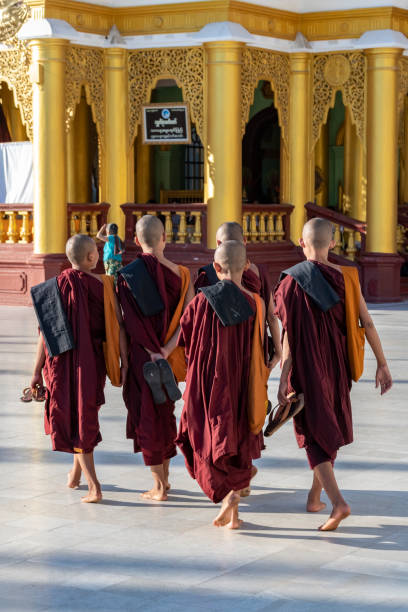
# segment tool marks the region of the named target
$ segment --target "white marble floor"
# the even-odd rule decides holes
[[[83,492],[65,489],[66,474],[72,457],[51,451],[48,439],[43,435],[42,404],[19,402],[20,390],[29,383],[36,330],[32,309],[0,307],[0,370],[1,382],[0,423],[0,610],[5,612],[48,611],[78,612],[92,609],[105,612],[125,610],[208,611],[269,611],[408,610],[408,461],[407,428],[408,304],[372,308],[373,315],[383,340],[396,385],[384,399],[374,389],[375,362],[369,350],[364,377],[352,391],[356,442],[340,452],[337,464],[338,479],[354,512],[336,533],[324,534],[316,531],[323,518],[305,513],[305,499],[311,477],[303,451],[297,449],[290,425],[279,431],[258,463],[259,473],[253,488],[253,495],[242,503],[243,528],[238,533],[210,526],[215,509],[187,474],[180,454],[172,463],[172,492],[166,505],[141,501],[139,494],[150,485],[150,474],[125,438],[125,411],[119,390],[107,388],[107,403],[101,412],[103,441],[95,453],[105,501],[98,506],[78,503]],[[270,381],[271,396],[277,395],[277,372]]]

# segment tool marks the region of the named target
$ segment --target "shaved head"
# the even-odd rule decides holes
[[[224,222],[218,229],[216,233],[216,240],[221,243],[225,241],[238,241],[244,243],[244,238],[242,226],[236,222]]]
[[[94,251],[96,247],[95,241],[89,236],[85,234],[76,234],[69,238],[66,244],[66,254],[71,264],[80,266],[89,253]]]
[[[334,231],[334,225],[329,221],[325,219],[316,217],[308,221],[304,226],[302,236],[304,243],[316,249],[325,249],[329,247],[330,243],[333,239]]]
[[[159,218],[154,215],[143,215],[136,224],[136,234],[140,244],[145,245],[152,248],[156,246],[160,241],[164,232],[164,227]]]
[[[246,247],[242,242],[235,240],[227,240],[218,246],[214,254],[214,261],[220,265],[223,271],[228,271],[232,273],[237,273],[243,271],[246,265],[247,261]]]

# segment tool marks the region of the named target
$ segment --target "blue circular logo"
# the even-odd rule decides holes
[[[170,116],[170,110],[166,108],[162,110],[161,114],[163,119],[168,119]]]

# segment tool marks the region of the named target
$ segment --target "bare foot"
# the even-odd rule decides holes
[[[326,504],[320,501],[316,502],[310,502],[308,501],[306,506],[307,512],[315,513],[320,511],[326,508]]]
[[[67,475],[67,485],[69,488],[76,489],[79,487],[80,483],[80,477],[78,478],[71,470]]]
[[[348,517],[351,513],[350,507],[346,504],[339,506],[335,506],[328,520],[322,525],[319,528],[320,531],[332,531],[336,530],[339,525],[341,521]]]
[[[223,500],[220,512],[214,520],[213,525],[218,527],[223,526],[227,526],[232,520],[232,513],[234,507],[238,508],[240,497],[239,493],[231,491]]]
[[[231,529],[239,529],[243,523],[243,522],[240,518],[239,520],[238,509],[238,504],[236,504],[232,509],[231,519],[229,523],[225,526],[228,528]]]
[[[95,492],[89,493],[89,495],[82,497],[81,502],[84,503],[97,503],[101,501],[102,499],[102,495],[101,491],[97,491]]]
[[[141,494],[141,497],[144,499],[158,501],[165,501],[169,498],[168,497],[166,492],[159,489],[153,489],[151,490]]]

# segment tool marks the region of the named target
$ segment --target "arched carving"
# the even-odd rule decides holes
[[[352,120],[356,127],[357,134],[365,147],[366,103],[366,58],[363,52],[358,51],[333,54],[315,55],[313,59],[313,90],[312,149],[319,138],[321,126],[326,122],[329,109],[334,106],[335,95],[338,90],[342,91],[344,105],[350,108]]]
[[[105,114],[104,103],[105,94],[104,89],[104,60],[103,51],[98,49],[83,47],[75,47],[71,46],[67,49],[66,64],[65,93],[66,117],[66,130],[69,131],[75,115],[76,106],[80,102],[82,85],[84,87],[87,101],[91,108],[92,116],[96,126],[100,140],[103,144],[104,140]]]
[[[241,130],[243,135],[245,132],[245,127],[249,117],[250,107],[253,102],[255,90],[260,79],[269,81],[275,94],[274,105],[278,111],[279,123],[282,130],[282,138],[287,141],[288,128],[289,92],[290,72],[289,59],[287,55],[281,54],[265,49],[251,48],[247,47],[243,50],[242,57],[241,82]]]
[[[129,104],[129,145],[131,146],[137,133],[137,127],[141,121],[141,106],[150,100],[150,94],[156,83],[161,78],[174,78],[182,89],[184,100],[189,103],[192,121],[196,124],[196,130],[202,142],[204,142],[204,52],[203,47],[194,47],[190,48],[178,48],[170,49],[166,48],[130,51],[128,56],[129,78],[128,100]]]
[[[0,52],[0,81],[5,81],[13,92],[14,102],[19,109],[23,125],[26,127],[28,137],[31,141],[33,137],[33,118],[32,95],[32,83],[29,74],[29,70],[31,62],[31,49],[26,47],[24,43],[18,41],[14,47]]]

